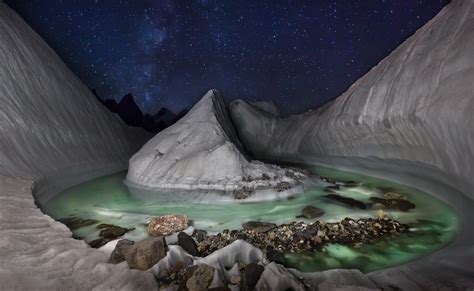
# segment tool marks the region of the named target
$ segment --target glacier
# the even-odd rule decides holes
[[[223,137],[222,142],[232,141],[235,160],[249,162],[241,146],[260,159],[279,161],[305,161],[363,173],[417,187],[438,197],[453,206],[461,215],[464,226],[457,240],[451,245],[417,261],[365,275],[353,270],[336,270],[314,273],[302,273],[269,263],[257,287],[262,290],[291,286],[299,290],[304,287],[294,278],[300,278],[324,291],[337,288],[364,290],[382,288],[389,290],[400,288],[405,290],[474,289],[474,235],[468,227],[474,220],[473,185],[474,163],[474,12],[472,0],[453,0],[434,18],[354,84],[341,96],[322,108],[299,115],[281,118],[274,106],[263,103],[249,105],[242,101],[232,103],[229,109],[237,134]],[[0,224],[0,280],[2,289],[85,290],[151,290],[157,288],[153,274],[162,265],[171,264],[173,257],[187,257],[176,247],[166,260],[146,272],[131,270],[124,264],[106,264],[109,255],[102,250],[91,249],[85,242],[71,238],[71,232],[62,224],[43,214],[37,206],[65,188],[92,178],[126,168],[128,159],[139,150],[150,136],[140,130],[130,128],[100,105],[90,91],[67,67],[47,44],[12,10],[0,0]],[[235,248],[240,250],[239,258],[261,260],[258,251],[242,241],[209,257],[196,260],[220,267],[224,261],[229,267],[236,258]],[[160,185],[160,180],[134,174],[133,169],[129,180]],[[144,147],[151,152],[161,142],[157,140]],[[130,161],[136,162],[141,154]]]

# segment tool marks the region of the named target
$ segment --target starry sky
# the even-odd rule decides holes
[[[297,1],[261,0],[257,1],[165,0],[4,0],[13,8],[48,42],[66,63],[90,88],[94,88],[100,97],[119,100],[127,93],[132,93],[142,110],[153,113],[163,106],[175,111],[192,106],[210,87],[221,90],[228,101],[238,98],[246,100],[273,100],[284,114],[293,114],[317,107],[335,98],[425,23],[435,16],[449,0],[420,0]]]

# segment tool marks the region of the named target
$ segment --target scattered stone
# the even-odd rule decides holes
[[[261,180],[270,180],[271,179],[270,176],[266,175],[268,174],[262,173]]]
[[[99,222],[99,221],[91,219],[84,219],[77,217],[68,217],[66,218],[62,218],[57,220],[67,226],[70,230],[74,230],[87,226],[93,225]]]
[[[232,276],[231,276],[229,280],[230,284],[235,285],[240,285],[241,283],[241,277],[239,276],[234,276],[236,275]]]
[[[244,223],[242,226],[244,230],[258,232],[267,232],[277,227],[277,225],[272,223],[261,222],[255,221],[251,221]]]
[[[189,221],[187,215],[166,215],[155,218],[152,218],[148,224],[147,230],[150,235],[156,237],[161,236],[165,236],[173,234],[173,233],[181,231],[187,228]]]
[[[367,209],[367,205],[363,202],[362,201],[347,197],[336,194],[329,194],[322,197],[344,204],[351,207],[356,207],[362,209]]]
[[[399,193],[395,192],[385,192],[383,196],[384,196],[384,199],[390,199],[405,200],[409,200],[406,197]]]
[[[180,246],[187,252],[193,256],[200,256],[200,254],[198,250],[197,245],[193,238],[183,232],[180,232],[177,237],[178,239],[178,245]]]
[[[281,181],[274,186],[273,187],[274,190],[278,192],[282,192],[290,189],[291,188],[291,184],[290,183],[285,181]]]
[[[126,260],[124,253],[128,248],[128,247],[134,244],[134,241],[132,241],[127,239],[123,239],[119,241],[118,241],[115,248],[112,252],[109,259],[108,263],[117,264],[122,262]]]
[[[301,212],[301,215],[300,215],[295,218],[305,218],[310,219],[319,217],[323,215],[324,213],[325,212],[321,209],[314,206],[309,205],[309,206],[304,207]]]
[[[119,226],[111,225],[109,225],[102,229],[99,234],[100,237],[110,239],[115,239],[122,236],[129,231],[134,230],[132,229],[124,228]]]
[[[201,264],[196,266],[198,267],[193,271],[192,276],[188,279],[186,283],[186,287],[190,290],[201,291],[206,291],[212,281],[214,274],[214,268],[208,265],[205,264]]]
[[[242,276],[241,289],[243,291],[250,291],[254,290],[256,285],[262,274],[265,268],[262,266],[256,263],[251,263],[247,265],[244,268]]]
[[[324,181],[328,183],[335,184],[336,184],[336,181],[327,177],[321,176],[320,178]]]
[[[158,237],[154,238],[150,238],[137,242],[130,246],[125,249],[124,255],[127,262],[130,268],[135,269],[142,270],[146,270],[150,268],[154,265],[160,260],[165,257],[168,250],[168,246],[164,237]]]
[[[413,203],[405,199],[387,199],[376,197],[370,197],[369,199],[375,204],[380,204],[384,205],[386,209],[403,211],[405,212],[416,207]]]

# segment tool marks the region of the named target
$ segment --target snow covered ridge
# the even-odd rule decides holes
[[[394,159],[419,162],[433,166],[446,172],[451,183],[473,197],[474,177],[474,52],[474,1],[452,1],[432,20],[420,29],[365,75],[357,81],[341,96],[319,109],[299,115],[282,118],[263,113],[242,101],[234,101],[230,107],[231,116],[243,144],[260,159],[275,160],[298,158],[315,159],[328,156]]]
[[[306,178],[305,174],[298,170],[289,168],[282,168],[278,166],[250,160],[237,136],[221,94],[214,90],[210,90],[186,115],[175,124],[159,133],[144,145],[142,149],[131,158],[127,178],[128,184],[139,188],[166,189],[214,190],[232,192],[235,198],[246,198],[253,195],[255,191],[269,189],[281,192],[289,190]]]

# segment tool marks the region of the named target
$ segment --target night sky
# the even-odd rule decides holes
[[[127,93],[132,93],[143,110],[153,113],[163,106],[175,111],[191,106],[210,88],[220,89],[229,101],[236,98],[248,100],[273,100],[285,114],[295,113],[319,106],[336,97],[438,12],[449,1],[427,0],[289,1],[210,1],[132,0],[128,1],[86,0],[4,0],[13,8],[48,42],[75,73],[91,88],[95,88],[102,98],[113,98],[118,100]]]

